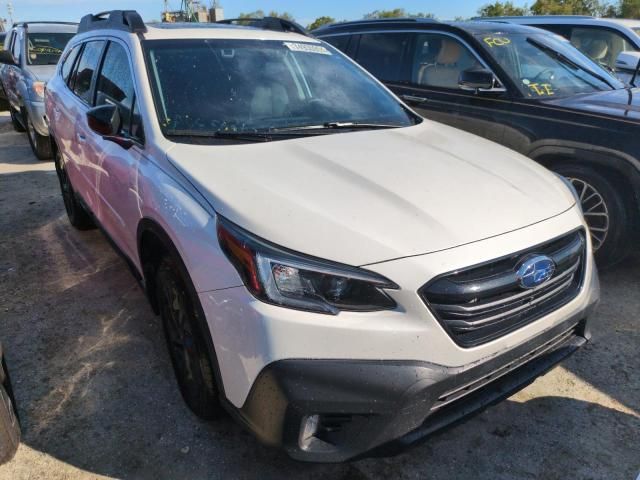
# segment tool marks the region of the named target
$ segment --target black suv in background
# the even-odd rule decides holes
[[[426,19],[408,19],[348,22],[330,25],[315,30],[313,34],[340,49],[381,80],[407,103],[424,116],[485,137],[522,153],[570,179],[580,196],[586,220],[590,226],[596,257],[602,266],[619,262],[633,249],[640,218],[640,91],[628,88],[607,71],[582,54],[565,39],[546,31],[517,25],[487,22],[442,23]],[[532,201],[545,201],[531,192]],[[527,190],[527,184],[513,186]]]

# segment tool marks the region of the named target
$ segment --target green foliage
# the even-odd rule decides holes
[[[510,1],[495,1],[494,3],[485,5],[478,10],[478,15],[485,17],[508,16],[523,16],[529,13],[528,7],[517,7]]]
[[[256,18],[264,18],[265,16],[276,17],[292,21],[294,21],[294,17],[290,13],[286,12],[282,12],[280,13],[276,11],[270,11],[266,16],[264,10],[256,10],[256,11],[245,13],[240,13],[238,18],[242,19],[247,18],[247,19]]]
[[[313,22],[307,26],[307,30],[311,31],[320,27],[327,24],[335,23],[335,19],[331,17],[327,16],[322,16],[318,18]]]
[[[640,19],[640,0],[621,0],[619,7],[619,16],[623,18],[627,18]]]
[[[374,19],[397,18],[434,18],[433,14],[429,13],[424,13],[420,12],[414,13],[408,13],[405,9],[401,8],[396,8],[391,10],[376,10],[372,12],[365,14],[363,18],[366,19]]]
[[[604,5],[598,0],[537,0],[531,7],[531,12],[535,15],[598,15],[603,11]]]

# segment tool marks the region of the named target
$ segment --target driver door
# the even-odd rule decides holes
[[[501,142],[504,134],[504,120],[502,110],[506,101],[504,94],[488,93],[478,94],[460,89],[458,82],[460,73],[467,69],[484,67],[478,55],[463,41],[455,35],[436,32],[426,32],[402,34],[406,43],[402,52],[398,51],[395,58],[401,59],[403,64],[395,78],[384,78],[385,72],[372,70],[367,65],[369,59],[380,61],[381,52],[375,50],[385,42],[374,37],[385,37],[390,34],[362,34],[356,57],[357,61],[381,79],[408,104],[424,117],[479,135],[494,141]]]

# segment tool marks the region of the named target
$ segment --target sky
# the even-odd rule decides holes
[[[410,12],[429,12],[441,19],[452,19],[458,16],[469,17],[476,15],[478,8],[490,2],[490,0],[325,0],[220,0],[226,18],[232,18],[243,12],[250,12],[260,9],[266,11],[286,11],[292,14],[299,23],[306,26],[318,17],[326,15],[341,20],[359,19],[366,13],[376,10],[399,8],[403,8]],[[145,21],[158,20],[163,9],[163,0],[10,0],[13,4],[13,20],[45,20],[78,21],[84,14],[116,9],[137,9]],[[7,0],[0,0],[0,18],[9,18],[7,10]],[[180,0],[169,0],[170,8],[179,9]],[[527,2],[516,0],[515,5],[522,5]],[[203,4],[209,4],[211,0],[203,0]]]

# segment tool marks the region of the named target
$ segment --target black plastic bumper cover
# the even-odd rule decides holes
[[[589,337],[586,319],[579,322],[574,320],[555,327],[526,343],[478,364],[459,368],[449,368],[420,362],[332,360],[285,360],[272,363],[261,372],[244,405],[238,412],[243,422],[263,443],[283,447],[291,457],[300,460],[318,462],[340,462],[358,457],[393,455],[434,433],[510,396],[527,385],[585,344]],[[299,442],[301,425],[308,415],[321,415],[318,430],[319,448],[302,449]],[[485,383],[440,408],[435,407],[450,392],[455,392],[460,386],[471,385],[483,378],[489,378]],[[515,364],[513,369],[505,372],[504,365]],[[494,380],[490,377],[497,371],[501,373]],[[539,353],[528,358],[533,350]]]

